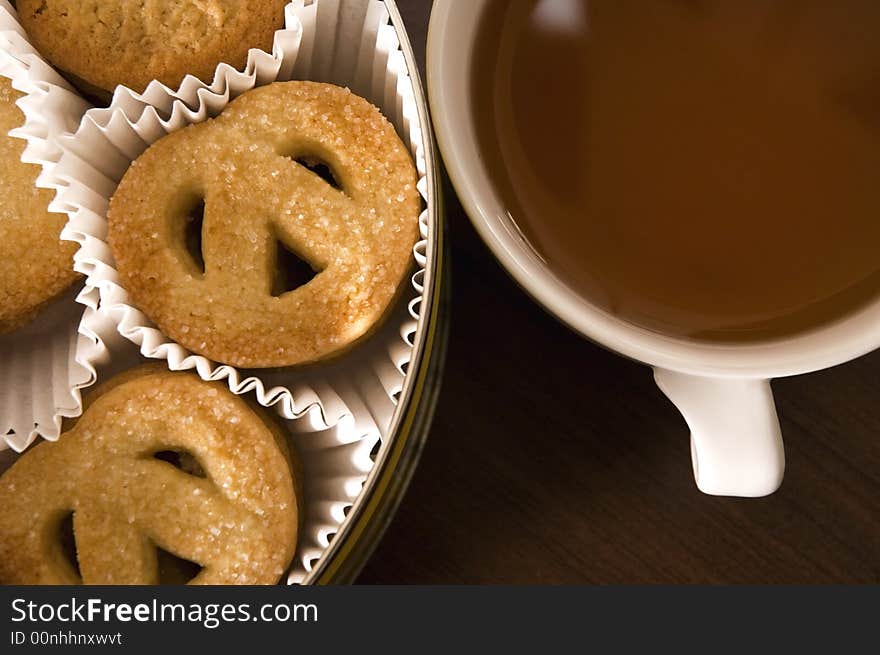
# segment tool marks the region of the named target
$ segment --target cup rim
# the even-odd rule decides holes
[[[794,335],[768,340],[743,343],[706,343],[664,335],[632,324],[608,313],[576,293],[539,259],[517,231],[492,186],[477,149],[470,111],[471,104],[469,70],[472,63],[475,38],[482,10],[489,0],[474,0],[466,4],[454,0],[435,0],[429,24],[427,48],[427,86],[437,141],[454,188],[475,229],[505,269],[524,290],[553,315],[579,333],[605,347],[652,366],[703,376],[768,378],[793,375],[826,368],[848,361],[880,347],[880,297],[841,318]]]

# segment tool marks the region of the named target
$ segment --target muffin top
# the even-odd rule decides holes
[[[172,88],[178,87],[185,74],[190,73],[210,84],[217,65],[223,61],[240,70],[245,65],[249,47],[271,51],[274,32],[283,28],[285,0],[19,0],[17,4],[20,20],[37,49],[54,65],[85,85],[111,91],[120,84],[141,92],[151,80],[155,79]]]

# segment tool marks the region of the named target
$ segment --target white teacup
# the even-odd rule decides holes
[[[691,430],[691,449],[697,487],[707,494],[757,497],[772,493],[781,485],[784,469],[784,450],[769,379],[815,371],[856,358],[880,346],[880,299],[830,324],[788,338],[732,345],[715,345],[666,336],[640,328],[610,314],[571,289],[548,268],[517,229],[489,178],[478,148],[472,109],[471,78],[475,42],[482,12],[490,0],[435,0],[430,22],[427,52],[427,81],[435,129],[447,169],[460,199],[479,233],[509,273],[533,297],[566,324],[597,343],[653,367],[656,383],[681,411]]]

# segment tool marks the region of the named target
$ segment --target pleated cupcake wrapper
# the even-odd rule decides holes
[[[363,487],[378,450],[386,440],[403,385],[418,319],[429,234],[427,210],[419,217],[420,241],[414,246],[413,275],[400,299],[378,331],[338,361],[301,369],[242,370],[198,356],[167,337],[133,304],[122,285],[106,240],[106,214],[110,198],[131,162],[162,136],[219,114],[230,101],[250,89],[278,80],[305,79],[345,85],[374,103],[394,125],[416,160],[419,193],[427,200],[426,162],[415,97],[394,27],[389,24],[387,8],[380,0],[297,0],[285,7],[286,28],[276,33],[272,54],[252,49],[243,72],[221,63],[210,86],[188,76],[175,91],[154,81],[140,94],[119,86],[109,107],[88,110],[75,133],[59,138],[63,153],[53,170],[52,182],[60,188],[52,209],[69,213],[69,222],[62,236],[81,244],[75,260],[76,269],[86,275],[86,285],[99,291],[100,302],[94,310],[147,358],[165,360],[170,370],[192,370],[205,380],[224,382],[235,395],[252,392],[261,405],[274,408],[284,419],[303,461],[305,512],[296,561],[287,581],[305,583]],[[94,304],[93,294],[82,299]]]
[[[95,382],[95,367],[105,355],[99,343],[100,335],[114,326],[97,314],[98,294],[94,289],[78,285],[41,311],[37,318],[26,326],[0,338],[0,449],[23,450],[39,436],[54,440],[59,436],[62,418],[78,416],[81,412],[80,390]],[[42,170],[37,179],[37,186],[48,189],[58,189],[52,173],[61,153],[57,140],[60,134],[75,130],[88,106],[70,87],[30,46],[18,22],[15,10],[6,0],[0,0],[0,74],[10,79],[14,88],[24,94],[17,103],[25,115],[25,123],[9,133],[27,142],[21,160],[41,166]]]

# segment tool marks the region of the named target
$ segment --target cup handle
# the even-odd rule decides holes
[[[690,375],[655,367],[654,375],[657,385],[681,412],[691,430],[691,452],[697,486],[702,492],[713,495],[759,497],[773,493],[781,484],[785,465],[782,438],[769,380],[742,378],[713,378]]]

